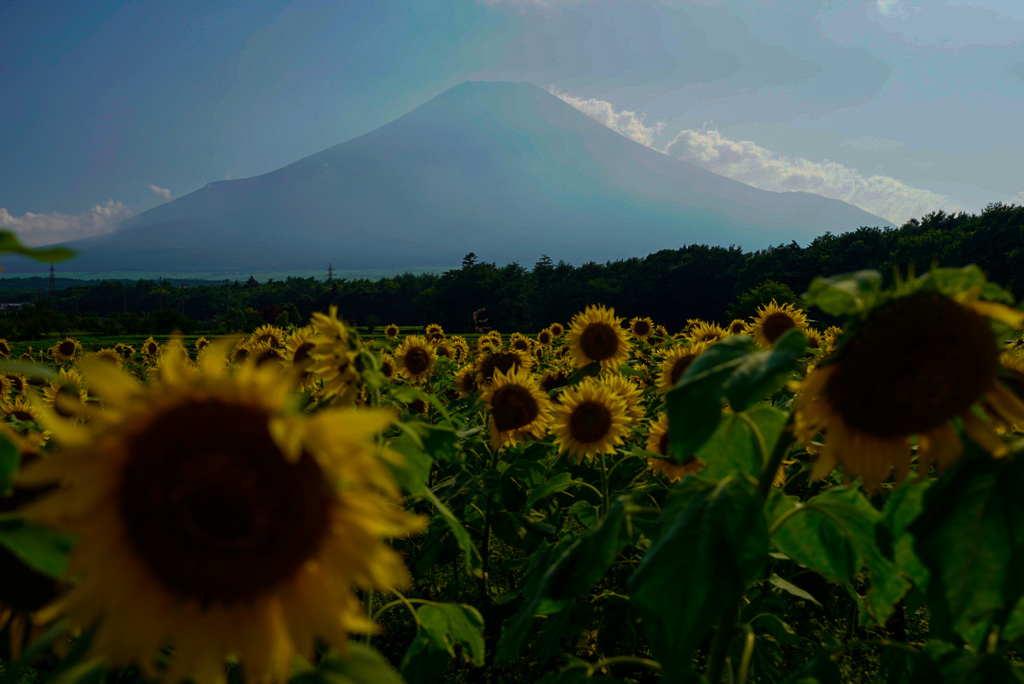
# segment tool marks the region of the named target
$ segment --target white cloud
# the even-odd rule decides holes
[[[1007,204],[1014,204],[1024,206],[1024,190],[1023,190],[1017,194],[1013,197],[1008,200]]]
[[[910,218],[919,217],[935,210],[958,211],[966,209],[950,197],[927,190],[910,186],[892,177],[862,174],[855,168],[827,160],[815,161],[802,157],[787,157],[762,147],[751,141],[735,141],[725,137],[717,129],[683,130],[662,149],[654,141],[666,125],[660,121],[648,127],[643,115],[630,111],[616,111],[611,103],[602,100],[578,98],[552,89],[552,93],[591,117],[623,135],[655,149],[713,172],[761,189],[780,192],[801,191],[841,200],[900,225]],[[884,147],[893,148],[899,142],[886,140]],[[876,143],[882,139],[871,139]]]
[[[550,88],[550,92],[582,112],[613,130],[646,146],[652,147],[655,136],[661,133],[665,125],[665,122],[657,122],[652,126],[647,126],[644,120],[646,115],[627,110],[616,112],[611,103],[601,100],[575,97]]]
[[[169,201],[172,199],[172,195],[169,189],[163,188],[159,186],[154,184],[150,184],[149,188],[155,195]]]
[[[126,205],[120,201],[108,200],[104,205],[95,205],[88,211],[81,214],[73,215],[59,213],[39,214],[29,212],[19,217],[13,216],[4,208],[0,207],[0,229],[10,230],[18,234],[25,244],[35,246],[68,241],[112,232],[118,222],[133,215]]]
[[[965,209],[950,197],[924,189],[912,187],[892,177],[862,174],[855,168],[827,160],[815,161],[802,157],[789,157],[773,152],[750,141],[734,141],[723,136],[715,129],[681,131],[665,149],[666,154],[688,161],[711,171],[765,190],[780,191],[803,191],[841,200],[899,224],[935,210],[956,211]]]
[[[909,13],[904,0],[877,0],[877,8],[880,14],[886,17],[893,18],[902,18],[908,16]]]

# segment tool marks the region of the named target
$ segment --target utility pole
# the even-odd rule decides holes
[[[329,263],[328,271],[328,275],[327,279],[329,280],[333,280],[334,270],[331,263]]]

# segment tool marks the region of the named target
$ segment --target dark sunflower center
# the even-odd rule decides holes
[[[744,322],[740,321],[736,321],[730,325],[730,332],[734,334],[738,334],[743,332],[746,326]]]
[[[302,342],[296,349],[293,355],[293,364],[300,366],[308,365],[312,360],[310,353],[316,346],[310,342]]]
[[[485,383],[489,383],[493,377],[496,370],[500,370],[504,374],[508,374],[512,369],[517,368],[521,365],[521,360],[518,354],[507,352],[500,352],[489,356],[481,363],[481,372]]]
[[[551,331],[553,336],[558,337],[564,333],[564,329],[559,325],[551,326]]]
[[[422,348],[414,347],[407,352],[405,358],[405,365],[408,371],[413,375],[420,375],[426,372],[430,365],[430,356],[428,352]]]
[[[543,332],[539,334],[538,339],[539,342],[544,345],[550,344],[552,338],[550,333]]]
[[[658,447],[658,453],[663,456],[669,456],[669,448],[670,444],[669,439],[669,434],[667,430],[661,435],[659,440]]]
[[[545,376],[541,381],[541,385],[545,392],[549,393],[553,390],[559,388],[564,387],[568,385],[568,375],[560,371],[559,372],[551,373]]]
[[[395,370],[394,366],[389,360],[384,360],[382,363],[382,372],[385,377],[389,379],[393,377]]]
[[[287,461],[268,433],[268,415],[258,409],[212,401],[186,403],[162,414],[127,441],[128,459],[123,471],[119,500],[127,537],[136,554],[167,589],[182,598],[198,600],[205,605],[242,603],[270,590],[288,578],[317,553],[330,524],[330,511],[334,495],[315,459],[304,453],[294,464]]]
[[[279,350],[273,347],[261,350],[255,358],[255,365],[258,367],[269,362],[278,362],[282,361],[282,355]]]
[[[501,432],[517,429],[528,425],[538,417],[540,410],[538,403],[527,388],[518,385],[510,384],[497,388],[491,398],[491,406],[496,428]]]
[[[59,351],[61,355],[66,356],[72,356],[75,351],[75,346],[74,342],[70,341],[65,341],[60,343],[59,347]]]
[[[450,350],[445,346],[442,345],[435,348],[435,355],[447,358],[451,358],[452,355]]]
[[[10,356],[11,351],[8,345],[4,342],[0,342],[0,354],[6,356]]]
[[[72,387],[68,385],[64,385],[57,390],[54,396],[54,409],[57,414],[65,418],[70,418],[76,415],[82,406],[82,401],[77,391]]]
[[[150,343],[146,345],[146,352],[151,355],[156,354],[158,350],[158,345],[155,343]]]
[[[578,441],[584,443],[591,443],[600,440],[606,436],[612,427],[612,416],[610,410],[600,402],[587,401],[580,404],[573,411],[569,420],[569,426],[572,436]]]
[[[806,335],[808,348],[813,349],[820,349],[820,338],[816,335]]]
[[[518,339],[512,345],[514,349],[521,351],[529,351],[529,344],[527,340]]]
[[[257,338],[256,342],[257,344],[268,343],[271,347],[275,347],[279,345],[279,341],[275,335],[268,333],[264,333]]]
[[[586,357],[594,361],[603,361],[612,357],[618,352],[620,343],[617,332],[611,325],[601,322],[588,324],[579,337],[579,345]]]
[[[249,350],[243,347],[236,350],[234,354],[235,361],[243,361],[247,359],[250,354]]]
[[[967,409],[993,381],[998,363],[998,343],[985,318],[946,297],[935,294],[922,294],[898,299],[880,308],[850,337],[825,391],[834,409],[852,429],[871,435],[890,438],[919,433],[935,427]]]
[[[460,377],[460,384],[462,391],[468,393],[474,391],[475,379],[471,372],[467,372]]]
[[[785,332],[796,325],[796,321],[788,314],[784,312],[775,312],[768,315],[762,323],[762,331],[765,337],[769,342],[773,343]]]
[[[633,331],[636,336],[641,337],[648,336],[651,332],[651,328],[650,324],[646,321],[636,321],[633,326]]]
[[[695,358],[695,355],[691,354],[687,354],[676,361],[671,368],[670,377],[670,381],[673,387],[677,384]]]
[[[20,421],[35,421],[36,417],[26,410],[20,409],[14,409],[8,414]]]

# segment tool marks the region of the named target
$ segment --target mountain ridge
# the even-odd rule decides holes
[[[827,231],[837,232],[890,223],[843,202],[805,193],[776,193],[760,190],[668,156],[618,134],[544,90],[528,83],[470,81],[445,91],[402,116],[374,130],[255,177],[215,182],[122,222],[114,233],[69,243],[82,254],[73,264],[75,270],[149,270],[198,271],[233,267],[266,270],[306,268],[330,261],[337,268],[394,268],[455,265],[470,251],[489,261],[531,263],[543,254],[575,263],[623,258],[693,243],[763,247],[773,243],[808,240]]]

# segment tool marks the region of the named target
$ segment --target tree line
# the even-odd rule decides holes
[[[312,313],[336,305],[344,318],[370,328],[393,322],[410,326],[436,322],[452,333],[473,332],[473,311],[498,331],[537,331],[556,321],[566,323],[587,305],[601,302],[625,317],[648,316],[675,332],[693,318],[724,322],[753,313],[756,306],[770,296],[795,301],[814,277],[874,268],[888,276],[913,264],[919,273],[935,262],[947,267],[975,263],[1019,298],[1024,294],[1024,206],[991,204],[978,214],[934,212],[892,230],[868,227],[837,235],[826,233],[805,246],[790,242],[747,253],[735,246],[689,245],[602,264],[591,262],[576,266],[543,256],[530,268],[518,263],[497,265],[468,254],[460,267],[441,274],[403,274],[378,280],[296,278],[258,282],[193,281],[189,284],[157,280],[82,282],[51,292],[28,288],[18,291],[16,279],[5,282],[5,301],[32,301],[34,308],[0,318],[0,336],[30,340],[44,333],[78,329],[108,334],[155,334],[172,332],[248,330],[267,321],[281,325],[304,324]]]

